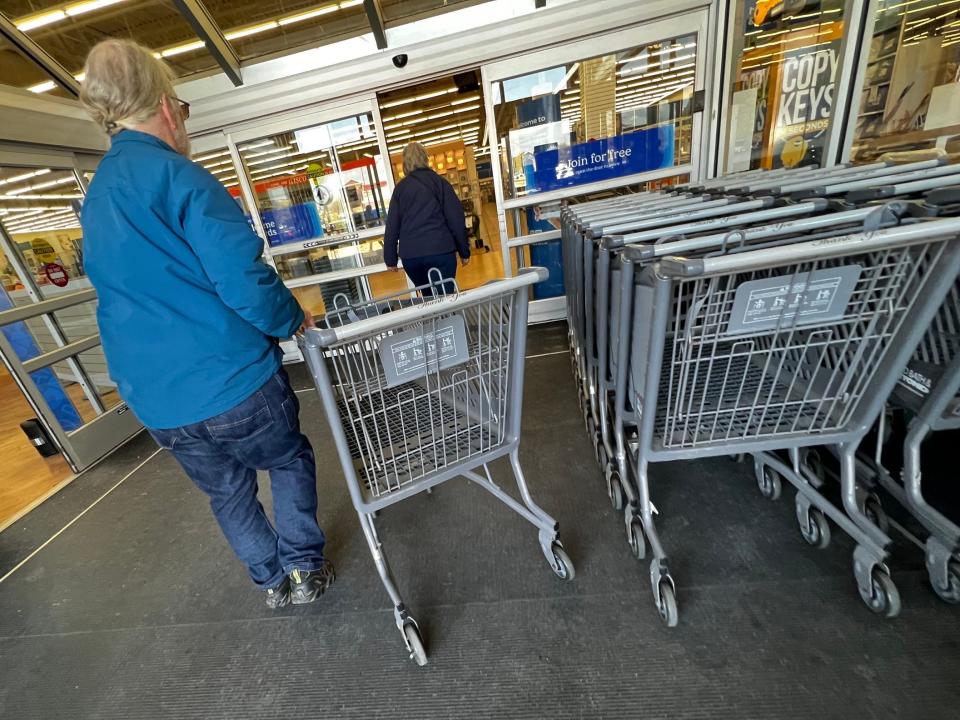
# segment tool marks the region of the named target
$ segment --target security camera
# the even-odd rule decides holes
[[[408,57],[407,54],[398,54],[391,59],[396,68],[402,68],[406,66],[408,61]]]

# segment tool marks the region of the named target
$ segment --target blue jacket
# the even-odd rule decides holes
[[[468,258],[470,254],[463,208],[450,183],[429,168],[422,168],[414,171],[398,183],[392,195],[386,223],[384,243],[384,262],[391,267],[397,266],[397,258],[413,258],[457,252],[463,258]]]
[[[86,270],[98,293],[98,322],[109,371],[123,398],[148,428],[168,429],[205,420],[231,409],[255,393],[279,369],[282,355],[274,338],[291,338],[303,321],[303,313],[294,297],[262,258],[263,242],[252,230],[241,208],[214,176],[152,135],[126,130],[116,135],[92,182],[81,213]]]

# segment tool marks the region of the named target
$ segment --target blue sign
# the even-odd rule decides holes
[[[261,215],[269,244],[275,246],[318,238],[324,235],[319,216],[314,203],[305,203],[283,208],[279,208],[263,211]]]
[[[527,192],[541,192],[584,184],[673,166],[675,141],[674,125],[666,125],[658,127],[640,130],[604,139],[590,141],[566,147],[553,146],[533,152],[533,167],[524,167],[527,180]]]
[[[31,373],[31,377],[61,426],[67,432],[75,430],[83,425],[82,419],[55,374],[52,368],[45,368]],[[39,356],[41,353],[24,321],[6,325],[1,329],[20,361],[23,362]],[[14,307],[4,288],[0,285],[0,311],[10,309]]]

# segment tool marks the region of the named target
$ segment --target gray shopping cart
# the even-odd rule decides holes
[[[436,281],[417,290],[334,310],[326,316],[325,328],[308,331],[300,342],[328,418],[350,494],[381,579],[394,605],[395,619],[411,657],[421,666],[428,662],[419,626],[407,610],[391,574],[373,521],[378,511],[460,475],[482,487],[535,526],[539,532],[539,544],[553,571],[562,579],[572,580],[575,570],[559,539],[557,522],[532,500],[519,460],[519,449],[529,286],[548,277],[544,268],[527,268],[516,277],[494,281],[471,291],[442,293],[452,282]],[[520,496],[519,502],[494,483],[488,464],[501,457],[509,457]]]

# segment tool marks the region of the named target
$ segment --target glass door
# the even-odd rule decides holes
[[[97,296],[84,270],[83,236],[78,217],[88,177],[68,154],[61,164],[24,165],[17,154],[18,164],[6,163],[0,152],[0,357],[34,410],[44,429],[75,471],[83,470],[138,432],[142,426],[124,404],[108,374],[96,321]]]
[[[383,261],[383,232],[393,182],[375,100],[369,100],[312,111],[228,134],[227,138],[240,184],[227,188],[246,207],[254,210],[251,221],[265,240],[265,254],[303,306],[318,316],[334,305],[370,298],[369,277],[387,271]]]
[[[562,203],[571,203],[683,181],[700,176],[703,101],[708,53],[704,51],[708,20],[707,9],[693,12],[487,65],[483,69],[488,147],[499,214],[504,271],[508,276],[524,265],[544,265],[550,270],[551,279],[534,288],[530,313],[531,321],[559,319],[564,314],[562,264],[559,236],[559,211]]]

